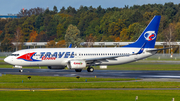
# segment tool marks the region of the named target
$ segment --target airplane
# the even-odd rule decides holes
[[[14,66],[16,68],[20,68],[19,72],[23,72],[22,66],[46,66],[50,69],[63,69],[67,66],[68,69],[73,69],[77,72],[81,72],[84,68],[88,67],[87,70],[89,72],[93,72],[94,70],[95,69],[91,66],[99,66],[116,65],[128,63],[143,59],[144,59],[157,53],[158,50],[164,50],[162,49],[158,49],[154,48],[158,32],[161,16],[157,15],[151,20],[151,21],[139,37],[134,43],[122,47],[100,48],[72,48],[70,45],[70,48],[45,48],[25,49],[14,52],[9,56],[4,59],[5,62],[10,64]]]

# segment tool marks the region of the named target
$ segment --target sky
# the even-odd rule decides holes
[[[87,7],[91,6],[95,8],[97,8],[100,4],[102,8],[115,7],[122,8],[126,5],[129,5],[129,7],[135,5],[152,4],[164,4],[169,2],[173,2],[175,4],[179,4],[180,2],[179,0],[145,0],[0,0],[0,5],[1,3],[0,10],[0,15],[14,14],[18,14],[22,8],[29,9],[39,7],[46,9],[48,6],[51,11],[55,5],[58,9],[58,11],[64,6],[66,8],[70,6],[75,8],[78,9],[81,5],[83,6],[87,6]]]

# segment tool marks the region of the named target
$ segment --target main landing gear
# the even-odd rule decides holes
[[[19,72],[22,73],[23,71],[23,69],[20,69]]]
[[[93,72],[94,70],[94,68],[92,67],[88,67],[87,70],[89,72]],[[76,72],[81,72],[83,70],[81,69],[75,69]]]
[[[94,70],[94,68],[92,67],[88,67],[87,70],[89,72],[93,72]]]

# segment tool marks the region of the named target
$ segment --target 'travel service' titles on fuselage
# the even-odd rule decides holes
[[[34,61],[49,60],[55,60],[57,58],[74,58],[74,52],[53,52],[55,53],[47,52],[40,52],[40,55],[37,54],[38,57],[39,55],[41,60],[39,60],[33,59],[33,56],[36,56],[36,52],[31,52],[33,53],[27,53],[18,57],[17,59],[21,59],[27,61]]]
[[[57,58],[74,58],[74,52],[59,52],[59,55],[58,52],[54,52],[53,54],[50,52],[42,52],[39,54],[41,54],[40,58],[43,58],[41,57],[46,58],[53,58],[51,57]],[[64,56],[65,57],[63,57],[63,56]]]

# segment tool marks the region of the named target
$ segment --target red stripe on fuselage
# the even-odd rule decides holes
[[[30,58],[37,52],[32,52],[34,53],[28,53],[20,56],[16,59],[23,59],[29,61],[34,61]]]

